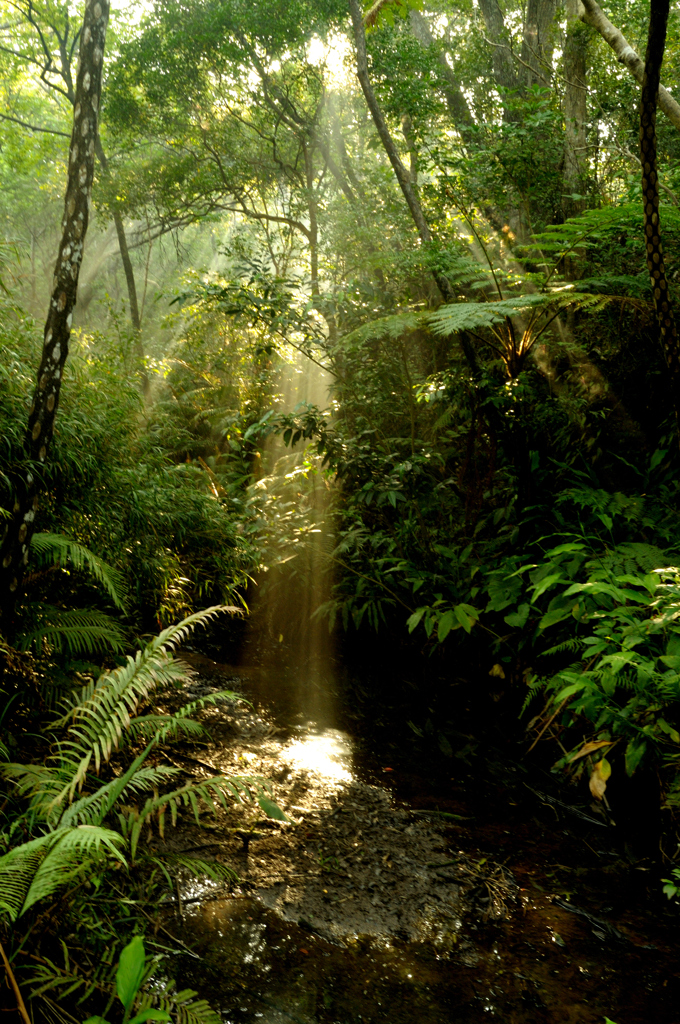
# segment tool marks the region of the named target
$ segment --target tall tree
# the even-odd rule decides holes
[[[671,392],[679,430],[680,426],[680,341],[669,292],[663,250],[660,237],[659,199],[657,160],[656,111],[661,69],[665,47],[670,0],[651,0],[649,31],[640,106],[640,156],[642,168],[642,188],[644,208],[644,228],[648,267],[664,354],[670,375]]]
[[[43,349],[24,442],[25,464],[16,482],[15,501],[0,544],[0,625],[5,634],[11,633],[12,616],[28,557],[29,545],[34,529],[43,469],[47,461],[59,401],[63,371],[67,356],[81,264],[89,218],[102,83],[103,58],[109,13],[109,0],[87,0],[80,39],[79,63],[74,95],[74,108],[62,236],[55,268],[52,293],[44,333]]]

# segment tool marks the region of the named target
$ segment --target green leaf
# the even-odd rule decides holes
[[[531,609],[531,605],[527,603],[522,603],[516,611],[505,616],[504,620],[510,627],[523,628],[527,622]]]
[[[257,798],[259,806],[267,815],[269,817],[275,820],[286,822],[290,821],[280,807],[274,802],[260,794]]]
[[[545,592],[561,580],[562,574],[558,572],[546,576],[535,585],[531,599],[532,604]]]
[[[645,740],[635,739],[631,739],[626,747],[625,758],[626,770],[628,775],[632,775],[639,765],[646,750],[647,744]]]
[[[116,976],[116,988],[118,996],[123,1005],[126,1012],[128,1012],[136,996],[144,976],[146,962],[143,937],[137,934],[124,948],[121,952]]]
[[[441,644],[454,627],[457,618],[453,609],[448,609],[439,619],[437,626],[437,639]]]
[[[148,1008],[143,1010],[129,1021],[128,1024],[143,1024],[143,1022],[149,1020],[163,1021],[167,1022],[172,1020],[171,1016],[167,1011],[154,1008]]]
[[[413,632],[420,622],[426,610],[426,607],[421,607],[414,612],[407,620],[407,625],[409,633]]]
[[[454,611],[457,621],[467,633],[471,632],[473,626],[479,617],[479,613],[477,609],[472,606],[465,604],[460,604],[455,606]]]
[[[673,742],[680,745],[680,733],[663,719],[658,719],[656,723],[658,728],[663,732],[668,735]]]
[[[572,683],[557,694],[555,701],[558,704],[565,700],[569,697],[584,689],[586,686],[586,681],[579,681],[581,682]]]

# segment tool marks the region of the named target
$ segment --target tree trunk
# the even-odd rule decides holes
[[[144,397],[148,400],[150,389],[150,384],[144,361],[145,357],[141,339],[141,323],[134,271],[130,257],[122,215],[118,207],[114,204],[112,212],[128,293],[130,317],[134,334],[134,351],[139,364],[139,369]],[[109,164],[99,136],[96,141],[96,154],[104,173],[108,178],[109,172]]]
[[[517,89],[518,83],[510,41],[510,37],[505,24],[503,13],[497,0],[479,0],[479,6],[485,25],[488,42],[493,47],[492,60],[492,66],[495,83],[502,89],[509,90]]]
[[[109,11],[109,0],[87,0],[84,17],[77,79],[62,238],[56,263],[52,295],[45,327],[43,351],[24,441],[25,460],[29,467],[16,482],[15,501],[10,520],[5,527],[0,548],[0,625],[6,634],[11,630],[13,613],[28,556],[30,542],[35,526],[41,471],[46,462],[53,434],[54,422],[58,407],[63,370],[67,356],[84,244],[88,225],[102,80],[103,57]]]
[[[582,0],[584,11],[581,15],[581,20],[595,29],[614,51],[619,62],[624,65],[642,86],[645,65],[636,52],[630,45],[620,31],[608,20],[595,0]],[[680,128],[680,105],[663,86],[659,84],[658,93],[658,106],[669,118],[676,128]]]
[[[671,392],[678,425],[680,428],[680,342],[669,294],[660,235],[656,126],[656,105],[659,92],[660,72],[665,46],[669,8],[669,0],[651,0],[649,32],[640,105],[640,156],[642,167],[642,188],[644,208],[644,228],[648,267],[660,332],[661,343],[670,375]]]
[[[413,9],[409,10],[409,21],[412,33],[423,49],[435,48],[443,81],[442,88],[453,122],[464,143],[470,142],[471,130],[474,126],[474,119],[470,110],[468,102],[461,90],[461,86],[447,60],[446,55],[432,35],[427,21],[419,11]]]
[[[585,190],[587,91],[587,75],[586,56],[589,30],[579,20],[582,7],[580,0],[566,0],[567,28],[563,58],[564,76],[566,80],[564,100],[565,134],[563,181],[564,189],[563,209],[565,217],[575,216],[585,210],[585,199],[574,200],[570,197],[574,194],[582,195]]]
[[[358,0],[349,0],[354,31],[357,54],[357,72],[362,89],[373,120],[384,149],[391,163],[422,243],[427,246],[431,245],[433,240],[430,228],[425,217],[408,169],[404,166],[388,128],[372,87],[368,72],[365,31],[361,11]],[[453,301],[455,294],[445,276],[434,269],[433,277],[445,301]]]
[[[525,19],[521,57],[520,77],[523,85],[529,87],[536,85],[550,86],[552,73],[552,58],[554,46],[554,24],[556,9],[556,0],[528,0]]]

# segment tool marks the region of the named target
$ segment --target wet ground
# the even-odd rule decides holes
[[[183,852],[200,847],[200,855],[233,868],[240,880],[232,885],[187,884],[167,923],[195,953],[184,961],[185,980],[221,1011],[226,1024],[358,1024],[437,1024],[497,1020],[509,1024],[615,1021],[620,1024],[680,1024],[680,964],[676,955],[680,914],[661,895],[658,866],[631,846],[629,838],[594,810],[582,794],[565,793],[550,775],[465,736],[443,756],[428,749],[427,735],[418,745],[390,724],[390,713],[357,698],[343,718],[328,703],[322,683],[303,694],[283,665],[237,673],[194,653],[187,656],[199,673],[193,689],[229,686],[240,689],[252,703],[209,712],[212,743],[186,754],[186,771],[199,774],[213,770],[268,777],[289,822],[265,822],[259,810],[238,806],[208,833],[186,826],[179,834]]]

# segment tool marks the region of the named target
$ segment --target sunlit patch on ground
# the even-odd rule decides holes
[[[330,782],[342,783],[352,781],[353,775],[350,769],[352,748],[349,736],[340,730],[329,728],[319,732],[311,732],[304,736],[291,740],[281,751],[281,758],[295,768],[306,770]]]

